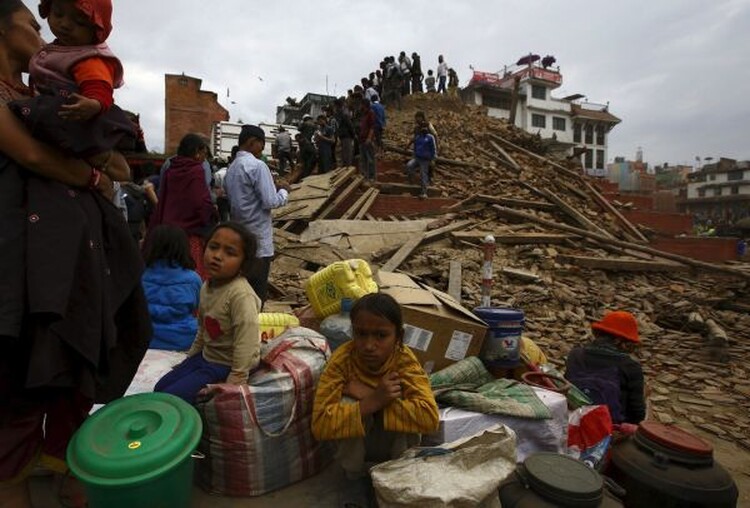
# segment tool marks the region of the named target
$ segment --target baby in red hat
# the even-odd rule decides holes
[[[638,424],[645,418],[646,410],[644,390],[644,377],[640,362],[631,356],[640,342],[637,322],[634,315],[625,311],[608,312],[601,320],[591,324],[594,340],[587,345],[574,347],[569,354],[566,363],[566,378],[589,396],[595,404],[604,404],[608,406],[614,424],[627,423]]]
[[[112,149],[133,144],[135,132],[132,123],[114,103],[113,90],[123,85],[123,69],[121,63],[108,47],[106,40],[111,33],[112,0],[41,0],[39,11],[42,18],[46,18],[56,39],[42,48],[32,59],[29,65],[31,84],[40,95],[32,99],[14,102],[10,106],[25,123],[35,137],[59,146],[65,151],[78,157],[87,158],[94,168],[106,170],[106,162]]]

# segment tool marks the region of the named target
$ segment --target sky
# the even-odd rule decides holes
[[[580,93],[593,103],[610,103],[610,111],[623,120],[609,135],[609,157],[622,156],[633,160],[639,146],[649,164],[693,164],[696,157],[750,159],[750,95],[750,0],[630,0],[626,2],[586,0],[496,0],[489,2],[446,0],[383,0],[372,2],[329,0],[308,1],[186,0],[114,0],[113,31],[107,42],[125,67],[125,86],[115,92],[116,102],[123,108],[139,113],[149,149],[160,152],[164,143],[164,74],[184,74],[203,79],[203,89],[216,92],[233,120],[247,123],[274,122],[276,109],[289,96],[300,99],[308,92],[341,95],[374,69],[385,55],[420,53],[423,70],[436,69],[438,53],[457,71],[461,87],[471,78],[471,68],[494,73],[530,53],[556,56],[564,84],[552,93],[555,98]],[[36,13],[37,1],[23,0]],[[53,37],[42,22],[45,41]]]

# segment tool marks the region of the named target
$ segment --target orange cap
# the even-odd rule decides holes
[[[640,343],[636,318],[630,312],[622,311],[614,311],[608,313],[599,321],[592,323],[592,329],[607,333],[622,339],[631,341],[635,343]]]

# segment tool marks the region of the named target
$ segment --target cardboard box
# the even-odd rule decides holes
[[[404,320],[405,334],[404,341],[412,350],[428,374],[439,370],[469,356],[478,356],[488,330],[485,323],[447,294],[418,284],[407,275],[398,273],[380,271],[376,277],[380,291],[392,295],[401,306]]]

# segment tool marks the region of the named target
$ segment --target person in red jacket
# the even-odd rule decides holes
[[[158,203],[149,223],[150,230],[161,224],[166,224],[180,227],[188,234],[191,256],[195,262],[196,270],[202,280],[206,280],[203,261],[204,237],[216,221],[218,213],[211,199],[209,188],[206,183],[203,163],[209,150],[203,137],[190,133],[183,137],[178,147],[177,155],[170,159],[170,166],[165,172],[159,187]],[[146,242],[147,246],[150,240],[147,234]]]
[[[375,143],[376,117],[371,108],[371,101],[363,96],[360,100],[359,148],[360,146],[360,170],[369,183],[373,183],[376,179]]]

